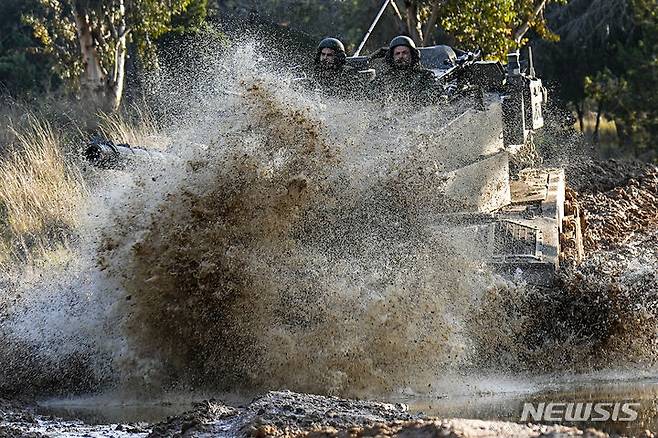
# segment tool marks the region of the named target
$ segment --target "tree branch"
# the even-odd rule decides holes
[[[113,81],[116,85],[119,79],[123,77],[124,62],[123,58],[125,50],[127,30],[126,22],[125,18],[126,10],[123,0],[119,0],[118,8],[119,18],[119,28],[117,29],[114,23],[114,19],[111,20],[113,33],[116,39],[116,43],[114,57]]]
[[[416,44],[421,44],[423,40],[422,33],[419,25],[417,4],[415,0],[405,0],[404,2],[405,6],[407,29],[409,36],[413,39]]]
[[[406,25],[405,21],[401,14],[400,10],[395,0],[390,0],[390,4],[393,9],[395,15],[398,20],[399,20],[398,25],[398,32],[401,33],[403,32]]]
[[[546,7],[547,0],[539,0],[536,5],[531,16],[515,31],[514,36],[514,40],[518,46],[521,42],[521,41],[530,28],[532,23],[542,11]]]

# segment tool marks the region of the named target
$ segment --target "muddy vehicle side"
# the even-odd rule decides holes
[[[437,196],[443,198],[441,211],[435,211],[437,227],[449,228],[451,235],[470,240],[481,249],[489,263],[506,275],[522,278],[531,284],[550,285],[563,259],[579,261],[583,258],[582,232],[583,221],[578,206],[572,203],[567,191],[564,169],[542,167],[533,142],[534,133],[544,126],[543,107],[547,99],[546,90],[535,73],[530,49],[526,62],[522,64],[518,52],[510,54],[506,65],[493,61],[480,61],[476,55],[443,46],[420,47],[422,66],[431,70],[443,88],[442,102],[465,102],[466,108],[433,133],[433,150],[428,151],[426,159],[432,162],[439,172]],[[373,71],[369,56],[348,57],[348,63],[362,72]]]

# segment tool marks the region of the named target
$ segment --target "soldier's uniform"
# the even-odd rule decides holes
[[[378,72],[371,84],[371,93],[373,97],[378,99],[416,105],[428,105],[437,101],[441,93],[441,89],[434,75],[430,70],[423,68],[420,62],[420,52],[410,38],[399,36],[392,40],[386,52],[385,59],[386,68]],[[411,49],[411,64],[402,66],[396,64],[393,58],[394,48],[403,44]]]
[[[352,67],[344,65],[341,69],[329,70],[319,68],[315,68],[313,72],[311,86],[315,89],[329,96],[342,97],[347,97],[355,95],[360,90],[358,72]]]

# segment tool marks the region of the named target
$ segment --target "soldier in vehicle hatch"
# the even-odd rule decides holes
[[[420,62],[420,52],[411,38],[404,36],[397,36],[390,42],[389,47],[385,51],[385,62],[386,66],[383,71],[378,71],[371,85],[371,90],[373,97],[391,101],[406,102],[417,105],[426,105],[437,101],[441,92],[434,75],[430,70],[423,68]]]
[[[359,82],[357,71],[346,64],[346,54],[344,46],[342,42],[335,38],[325,38],[320,43],[317,48],[314,60],[314,65],[312,77],[312,85],[328,95],[342,97],[346,97],[353,93],[357,88],[356,83]]]

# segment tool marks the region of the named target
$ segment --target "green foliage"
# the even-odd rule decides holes
[[[84,67],[83,51],[78,40],[78,32],[80,24],[75,21],[76,16],[87,18],[93,37],[93,43],[99,55],[104,71],[109,72],[116,68],[117,48],[118,40],[125,34],[134,45],[145,66],[154,66],[156,61],[154,40],[173,29],[173,25],[181,28],[187,25],[199,26],[205,17],[206,0],[169,0],[165,1],[149,0],[88,0],[84,1],[62,0],[38,0],[40,7],[32,13],[24,16],[22,20],[33,29],[34,35],[41,43],[43,52],[49,55],[54,62],[54,67],[59,76],[74,88],[79,84],[79,79]],[[188,7],[192,8],[188,14]]]
[[[482,0],[469,0],[465,1],[453,0],[446,3],[446,10],[441,23],[442,27],[450,34],[456,38],[460,46],[470,50],[479,47],[487,54],[495,58],[502,58],[514,47],[513,35],[514,23],[516,16],[514,9],[514,2],[510,0],[496,0],[492,1]]]
[[[543,38],[556,38],[547,28],[542,14],[535,15],[537,6],[545,3],[539,0],[447,0],[438,2],[434,0],[410,0],[400,9],[403,16],[417,10],[419,26],[425,31],[434,7],[438,5],[438,26],[433,26],[430,32],[438,30],[448,34],[459,48],[470,49],[480,48],[492,59],[504,59],[509,51],[515,50],[526,43],[525,38],[518,42],[514,39],[517,32],[527,21],[530,28]],[[221,5],[222,11],[235,9],[239,7],[255,11],[277,23],[312,33],[318,39],[325,36],[335,36],[343,39],[349,50],[353,50],[362,38],[381,6],[382,1],[334,0],[286,0],[242,1],[229,0],[216,2]],[[384,46],[393,36],[407,31],[406,24],[395,17],[392,8],[388,7],[371,37],[370,49]],[[566,0],[548,0],[545,4],[558,3]]]
[[[54,72],[66,83],[73,87],[76,79],[81,73],[83,69],[83,64],[77,45],[75,25],[71,21],[69,8],[56,0],[51,2],[47,0],[38,0],[39,7],[32,12],[23,16],[22,21],[32,28],[34,36],[42,46],[36,50],[45,55],[51,60]]]
[[[457,40],[459,46],[463,48],[473,50],[480,47],[486,56],[492,59],[506,60],[506,54],[518,49],[527,42],[527,38],[522,38],[517,42],[514,35],[526,21],[541,37],[548,39],[556,39],[556,36],[549,31],[542,16],[535,17],[534,12],[536,5],[532,0],[449,0],[444,4],[440,22],[440,26]]]
[[[35,1],[27,0],[3,0],[0,4],[0,91],[7,89],[14,94],[22,94],[34,90],[41,90],[48,87],[50,76],[46,60],[36,54],[31,53],[31,48],[36,44],[31,35],[31,29],[20,22],[21,15],[27,12],[35,5]]]
[[[380,0],[264,0],[221,0],[210,2],[217,14],[221,15],[229,15],[237,11],[255,12],[259,21],[274,23],[283,28],[291,29],[316,44],[323,38],[329,36],[339,38],[345,45],[348,52],[353,52],[358,45],[382,4]],[[399,33],[399,26],[389,7],[369,39],[366,51],[376,49],[386,44],[391,38]]]
[[[656,142],[658,138],[658,11],[655,0],[633,0],[631,3],[638,28],[638,39],[632,46],[620,48],[619,55],[620,64],[627,67],[619,72],[616,79],[622,86],[611,86],[605,87],[619,96],[611,106],[610,113],[622,124],[631,142],[639,153],[651,147],[658,153],[658,146]]]
[[[155,47],[153,43],[155,39],[172,30],[172,18],[178,16],[186,11],[192,0],[171,0],[167,1],[147,0],[140,0],[135,2],[128,12],[127,20],[132,31],[132,40],[136,47],[141,58],[145,61],[145,65],[152,66],[157,62]]]
[[[572,0],[566,6],[550,11],[549,23],[561,37],[560,42],[539,47],[544,55],[542,65],[545,76],[559,84],[563,101],[572,103],[582,118],[588,106],[614,122],[617,128],[619,145],[626,150],[639,154],[658,152],[656,141],[658,134],[658,11],[655,0],[602,0],[595,2],[584,0]]]
[[[206,20],[208,13],[208,0],[191,0],[186,9],[176,14],[171,17],[171,31],[177,33],[197,33],[206,28]]]

